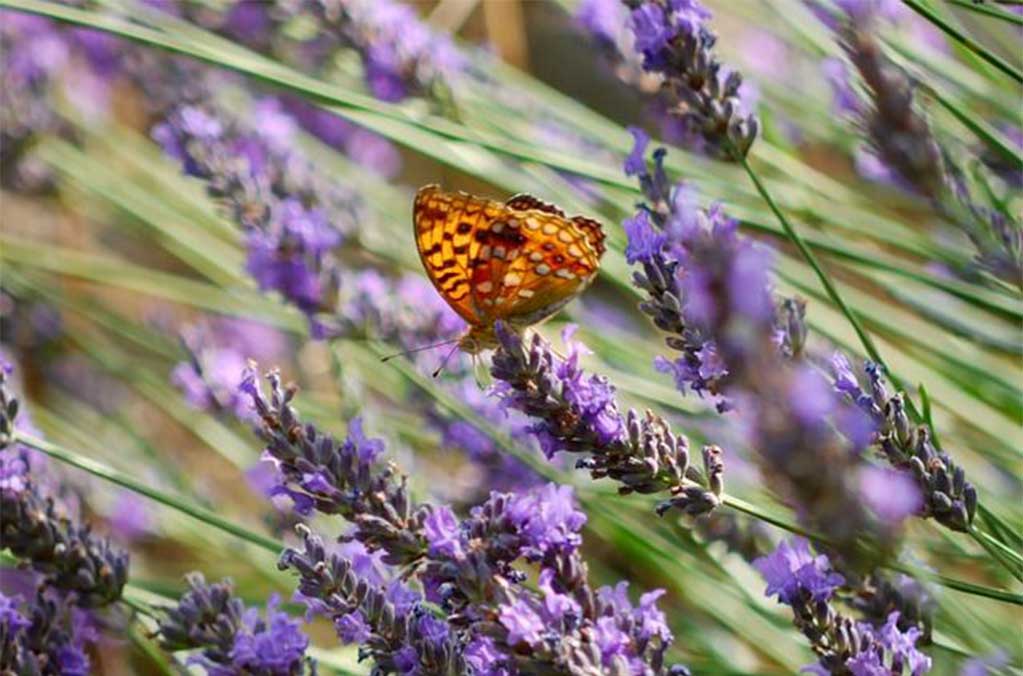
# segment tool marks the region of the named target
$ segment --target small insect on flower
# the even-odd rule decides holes
[[[568,217],[561,209],[527,194],[515,195],[503,203],[460,192],[444,192],[436,185],[427,185],[418,190],[414,204],[414,228],[418,250],[428,276],[446,302],[471,326],[458,341],[458,347],[471,355],[498,346],[493,324],[499,320],[517,331],[546,320],[582,292],[595,278],[604,249],[604,233],[599,222],[583,216]]]

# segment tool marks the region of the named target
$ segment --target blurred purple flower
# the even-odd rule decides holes
[[[799,417],[801,424],[810,427],[827,424],[828,417],[833,413],[836,407],[836,401],[831,387],[822,375],[815,369],[809,366],[804,366],[795,370],[788,384],[789,388],[788,394],[791,410]]]
[[[400,171],[402,163],[400,152],[391,142],[332,113],[296,97],[282,97],[283,105],[291,113],[302,128],[328,145],[343,152],[355,162],[372,170],[386,178],[393,178]]]
[[[919,513],[923,506],[923,497],[916,481],[905,472],[875,467],[866,467],[860,471],[860,489],[867,505],[879,518],[888,523],[897,524],[909,516]]]
[[[578,22],[597,38],[612,44],[618,40],[622,29],[624,9],[621,0],[583,0],[576,8],[575,17]]]
[[[622,224],[627,238],[627,244],[625,252],[627,263],[632,264],[642,261],[648,261],[661,251],[667,240],[666,236],[653,228],[649,221],[648,213],[644,210],[640,210],[631,218],[625,219]]]
[[[229,7],[224,21],[223,30],[236,39],[249,43],[258,44],[268,39],[272,25],[268,11],[272,7],[263,0],[236,0]]]
[[[122,539],[130,542],[147,536],[153,527],[153,517],[150,511],[150,503],[144,498],[135,492],[126,490],[120,490],[108,512],[106,518],[112,531]]]
[[[182,393],[188,403],[199,410],[230,415],[245,420],[251,419],[251,406],[239,390],[243,372],[249,359],[278,359],[284,354],[287,346],[285,337],[277,330],[257,322],[237,319],[218,319],[186,327],[182,333],[183,342],[189,353],[189,359],[178,364],[171,373],[171,381]]]
[[[776,595],[781,603],[791,605],[797,602],[802,594],[806,594],[816,601],[828,601],[835,590],[845,582],[843,577],[832,570],[828,557],[822,554],[816,556],[811,553],[809,542],[803,538],[796,537],[780,543],[772,554],[754,560],[753,565],[763,576],[768,584],[765,594],[769,596]]]
[[[632,150],[627,157],[624,164],[625,175],[630,176],[642,174],[646,169],[646,162],[645,155],[650,139],[644,130],[637,127],[631,126],[627,129],[634,139],[634,145]]]

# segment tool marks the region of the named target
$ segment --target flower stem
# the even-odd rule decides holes
[[[1006,61],[991,52],[968,36],[958,30],[937,14],[929,7],[917,0],[902,0],[905,4],[937,27],[952,39],[958,42],[1003,73],[1023,85],[1023,74]]]
[[[85,457],[44,440],[18,431],[15,435],[15,441],[31,447],[44,453],[49,456],[149,498],[155,501],[172,508],[277,555],[285,548],[283,544],[269,537],[250,531],[219,516],[213,512],[147,486],[125,474],[89,458]]]
[[[829,276],[824,270],[814,254],[781,210],[757,174],[752,168],[747,158],[736,153],[739,161],[756,188],[780,223],[787,236],[796,246],[803,257],[815,272],[827,294],[847,319],[853,328],[869,357],[884,368],[889,378],[897,389],[904,391],[906,389],[885,362],[869,334],[865,330],[858,318],[848,306]],[[908,409],[918,422],[921,418],[912,401],[907,399]]]

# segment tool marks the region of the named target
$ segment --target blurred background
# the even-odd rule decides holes
[[[777,290],[807,298],[812,350],[824,360],[833,348],[861,355],[857,339],[740,168],[692,151],[658,95],[658,81],[640,69],[622,8],[617,3],[484,0],[367,4],[344,29],[290,1],[88,2],[62,5],[135,34],[135,40],[1,8],[0,25],[4,61],[0,163],[0,337],[27,420],[46,439],[252,530],[290,543],[297,518],[285,496],[267,497],[273,481],[238,383],[249,358],[300,386],[298,408],[306,419],[341,437],[355,414],[409,477],[416,498],[469,508],[490,493],[552,480],[572,484],[587,518],[584,549],[595,585],[630,579],[635,594],[663,587],[662,607],[677,638],[671,656],[706,674],[788,674],[813,660],[808,646],[739,549],[761,551],[785,533],[763,521],[745,518],[718,524],[652,516],[653,497],[627,496],[572,469],[572,458],[545,462],[523,419],[505,414],[487,393],[488,375],[460,353],[438,379],[428,377],[448,350],[429,351],[381,364],[379,357],[459,335],[461,328],[424,276],[413,241],[411,205],[415,188],[431,182],[499,199],[524,191],[604,222],[610,248],[595,286],[540,330],[555,343],[567,323],[593,352],[583,363],[616,385],[621,407],[654,408],[699,445],[710,441],[726,448],[728,492],[785,521],[793,515],[761,482],[740,430],[707,399],[679,393],[653,360],[667,351],[658,332],[637,309],[621,224],[643,197],[621,166],[633,143],[626,126],[639,125],[668,150],[668,173],[692,186],[700,203],[721,202],[743,229],[777,252]],[[1019,290],[983,268],[967,235],[882,171],[843,106],[842,47],[805,2],[708,2],[720,59],[745,77],[741,98],[763,124],[753,157],[781,206],[799,226],[904,383],[914,392],[924,382],[942,444],[963,465],[989,509],[1018,530],[1023,521]],[[45,462],[67,500],[132,554],[131,594],[150,604],[181,595],[184,573],[199,568],[209,580],[229,576],[246,602],[262,605],[272,591],[289,600],[294,581],[276,570],[274,555],[99,477],[51,459]],[[986,153],[966,121],[1020,142],[1020,93],[908,6],[892,3],[882,31],[889,56],[920,80],[921,104],[950,153],[983,164]],[[935,608],[934,674],[1021,673],[1020,607],[983,595],[927,583]],[[265,192],[295,195],[339,232],[313,306],[277,284],[253,259],[274,234],[243,225]],[[979,585],[1020,591],[974,542],[925,520],[907,525],[905,558],[916,566]],[[149,640],[144,618],[100,642],[93,661],[97,674],[164,673],[178,667]],[[950,20],[1019,70],[1021,25],[953,2],[933,3]],[[328,623],[309,626],[323,673],[369,673],[352,648],[339,647]],[[184,121],[189,105],[223,114],[214,142]],[[987,188],[1011,211],[1022,204],[1011,166]],[[235,182],[224,148],[242,148],[263,173]],[[320,532],[339,535],[344,526],[317,517]],[[279,199],[270,223],[286,222],[287,200]],[[143,43],[166,37],[178,54]]]

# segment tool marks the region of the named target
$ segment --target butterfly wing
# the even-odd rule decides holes
[[[598,222],[578,217],[568,220],[558,209],[529,196],[518,195],[506,205],[506,214],[491,222],[484,238],[487,248],[482,249],[473,269],[471,291],[474,303],[486,324],[500,318],[516,326],[527,326],[541,321],[554,314],[583,290],[595,277],[603,250],[603,233]],[[530,208],[521,209],[508,208],[511,204]]]
[[[414,202],[413,217],[416,242],[422,263],[431,281],[445,300],[460,317],[472,324],[477,323],[479,319],[473,305],[470,263],[481,246],[472,239],[481,221],[486,218],[485,209],[490,202],[461,192],[443,192],[435,185],[427,185],[418,191]]]

